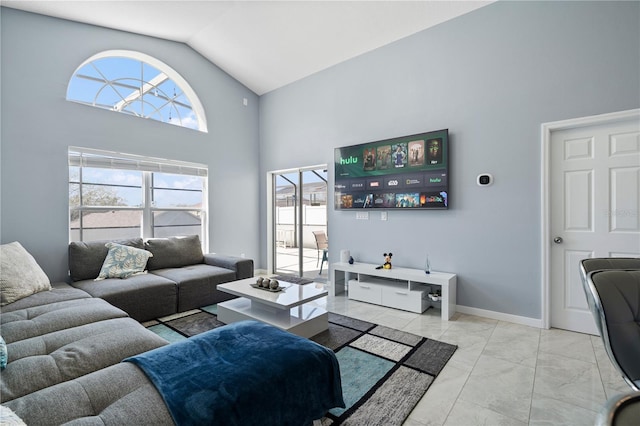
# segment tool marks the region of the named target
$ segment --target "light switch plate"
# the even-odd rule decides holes
[[[356,219],[359,220],[368,220],[369,218],[369,212],[356,212]]]

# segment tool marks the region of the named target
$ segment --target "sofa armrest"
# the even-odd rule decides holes
[[[204,263],[214,266],[225,268],[234,271],[238,280],[253,277],[254,273],[254,267],[253,260],[239,257],[214,254],[204,254]]]

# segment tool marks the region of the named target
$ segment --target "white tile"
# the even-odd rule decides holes
[[[606,400],[603,384],[596,364],[568,357],[541,352],[538,357],[535,380],[534,391],[534,396],[549,398],[557,400],[593,411],[597,411],[603,405]]]
[[[451,359],[462,364],[473,366],[475,364],[482,353],[488,341],[488,337],[458,328],[449,327],[446,332],[442,334],[438,340],[458,346],[457,350],[453,355]]]
[[[593,425],[597,413],[593,411],[574,405],[553,399],[533,394],[531,413],[529,424],[531,426],[564,426],[587,425]]]
[[[423,314],[416,317],[407,324],[402,330],[411,333],[436,340],[442,340],[442,335],[449,327],[449,322],[442,321],[439,316],[435,318],[432,316],[426,316]]]
[[[531,400],[535,373],[535,369],[500,359],[482,355],[474,367],[460,395],[460,400],[470,402],[510,418],[526,423],[529,418]]]
[[[501,321],[496,327],[483,351],[483,355],[486,355],[534,368],[536,364],[540,334],[540,329]]]
[[[466,426],[479,425],[502,426],[524,426],[528,423],[504,415],[500,413],[467,401],[458,400],[451,411],[443,426]]]
[[[593,346],[591,342],[590,335],[571,332],[564,330],[554,329],[548,330],[541,330],[539,351],[551,354],[560,355],[568,358],[572,358],[596,364]]]

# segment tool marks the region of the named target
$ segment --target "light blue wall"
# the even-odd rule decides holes
[[[1,243],[18,240],[32,253],[52,280],[65,280],[67,275],[68,218],[68,182],[67,149],[71,145],[208,164],[209,169],[210,227],[210,251],[258,258],[258,213],[250,204],[258,198],[258,97],[252,92],[188,47],[183,44],[1,8],[1,109],[2,113],[1,144]],[[203,102],[210,132],[205,133],[88,107],[65,101],[67,83],[78,65],[94,54],[109,49],[136,50],[158,58],[180,73],[190,84]],[[248,107],[243,106],[243,98],[248,98]]]
[[[448,128],[451,136],[450,210],[446,211],[391,211],[385,223],[373,211],[369,221],[355,220],[355,212],[335,212],[330,205],[329,223],[330,261],[338,261],[340,249],[349,249],[358,261],[383,263],[382,253],[392,251],[395,266],[421,267],[428,252],[433,269],[458,273],[458,305],[538,319],[541,315],[541,123],[640,107],[640,10],[638,2],[499,2],[331,68],[260,97],[261,177],[268,171],[322,163],[332,164],[335,147],[427,131]],[[493,173],[496,183],[489,187],[478,187],[475,178],[481,172]],[[265,207],[261,216],[261,235],[266,235]],[[266,206],[265,183],[261,184],[261,205]],[[262,251],[262,265],[266,264],[266,253]],[[333,171],[330,167],[330,186],[333,182]]]

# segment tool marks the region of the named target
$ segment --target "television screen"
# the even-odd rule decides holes
[[[335,148],[335,210],[343,210],[365,208],[400,209],[448,209],[448,172],[449,146],[448,129],[440,130],[350,146]]]

